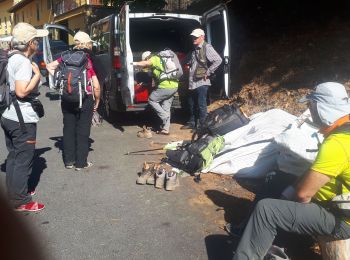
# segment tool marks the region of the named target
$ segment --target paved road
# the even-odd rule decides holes
[[[203,231],[208,223],[203,220],[200,213],[189,206],[187,198],[191,190],[183,185],[174,192],[168,192],[161,190],[157,190],[152,187],[135,185],[136,174],[140,169],[142,161],[146,158],[142,156],[123,156],[126,151],[149,148],[149,140],[143,140],[136,138],[137,127],[132,124],[124,127],[124,132],[119,130],[107,123],[92,129],[90,160],[94,162],[94,167],[88,170],[79,172],[65,169],[62,160],[61,144],[62,130],[62,118],[58,100],[50,100],[50,93],[42,88],[42,99],[46,112],[46,116],[38,125],[37,151],[38,155],[35,166],[35,172],[41,175],[35,199],[45,204],[46,208],[42,212],[34,214],[19,214],[29,223],[33,225],[40,239],[43,248],[48,254],[50,259],[206,259],[220,259],[213,248],[209,250],[206,235]],[[2,131],[0,131],[0,165],[4,162],[7,152]],[[2,171],[0,178],[1,187],[4,188],[5,175]],[[210,250],[212,257],[207,257]]]

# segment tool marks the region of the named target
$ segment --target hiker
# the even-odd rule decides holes
[[[209,43],[205,42],[205,32],[201,29],[197,28],[191,32],[191,35],[193,42],[194,49],[185,59],[184,63],[188,63],[190,67],[189,76],[189,88],[187,100],[190,117],[188,121],[181,129],[193,129],[200,126],[204,121],[207,115],[207,95],[208,89],[211,85],[210,76],[214,75],[216,70],[222,62],[222,58]]]
[[[75,46],[73,52],[68,53],[69,56],[76,51],[82,51],[87,54],[87,79],[90,84],[86,87],[87,91],[85,98],[82,98],[81,103],[77,102],[70,102],[69,100],[65,100],[62,95],[61,107],[63,115],[63,156],[65,167],[72,170],[75,166],[75,170],[79,171],[93,166],[93,163],[87,161],[89,149],[89,139],[92,121],[93,113],[96,112],[100,101],[100,85],[95,72],[89,55],[93,42],[87,33],[80,31],[75,34],[74,38]],[[46,65],[49,73],[53,75],[56,68],[64,61],[62,57]]]
[[[151,51],[146,51],[142,53],[142,61],[134,62],[133,65],[145,68],[148,67],[152,69],[152,74],[155,80],[157,85],[155,91],[154,89],[149,97],[148,103],[154,110],[162,121],[162,123],[160,127],[160,131],[156,132],[159,134],[168,135],[170,134],[170,127],[171,107],[173,100],[178,88],[178,80],[172,79],[174,80],[160,80],[161,73],[164,71],[164,67],[161,61],[161,58],[157,55],[152,55]]]
[[[258,202],[248,222],[235,253],[233,259],[263,259],[273,242],[278,230],[282,230],[299,234],[306,234],[314,236],[326,236],[336,239],[345,239],[350,238],[350,215],[335,207],[336,203],[329,201],[338,194],[350,193],[350,167],[349,163],[350,149],[350,102],[345,87],[341,84],[333,82],[326,82],[318,85],[313,92],[300,100],[300,102],[307,102],[314,123],[318,125],[326,138],[321,145],[316,159],[308,172],[297,181],[293,188],[289,188],[288,197],[292,201],[277,199],[264,199]]]
[[[6,182],[9,199],[15,210],[33,212],[39,211],[43,209],[45,205],[32,201],[31,195],[34,191],[28,191],[28,181],[29,177],[32,173],[35,151],[37,124],[39,120],[39,116],[34,110],[30,102],[33,95],[37,96],[41,76],[40,71],[37,65],[29,59],[36,51],[38,46],[38,42],[37,38],[48,35],[48,30],[38,30],[28,23],[19,23],[13,27],[11,45],[13,49],[10,54],[7,65],[8,81],[13,98],[9,108],[4,111],[1,118],[1,125],[4,131],[8,154],[6,162]]]

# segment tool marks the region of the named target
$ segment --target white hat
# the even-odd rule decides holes
[[[87,43],[94,42],[87,33],[86,33],[82,31],[78,31],[74,36],[74,41],[78,41],[80,43],[84,43],[82,44]]]
[[[37,37],[44,37],[48,35],[49,34],[48,30],[44,29],[36,29],[31,25],[30,24],[21,22],[15,25],[12,31],[12,35],[14,39],[25,44]]]
[[[316,102],[317,110],[320,119],[323,124],[328,125],[332,125],[335,121],[344,116],[350,114],[350,102],[349,97],[345,88],[342,84],[334,82],[328,82],[317,85],[314,91],[310,94],[306,96],[299,100],[299,102],[314,101]]]
[[[195,29],[191,32],[190,36],[191,35],[197,37],[204,36],[205,34],[203,30],[199,28]]]
[[[151,54],[151,52],[149,51],[145,51],[144,53],[143,51],[141,58],[143,61],[147,59]]]

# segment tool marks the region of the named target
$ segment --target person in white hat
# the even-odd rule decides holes
[[[79,171],[93,166],[93,163],[87,161],[89,150],[89,139],[92,121],[93,113],[97,111],[100,101],[100,85],[91,59],[93,42],[89,35],[79,30],[74,36],[75,45],[74,50],[81,50],[88,54],[87,77],[92,86],[87,86],[87,96],[82,102],[82,106],[79,110],[78,104],[69,102],[62,100],[61,105],[63,116],[63,146],[64,164],[67,169],[71,169],[75,168],[75,170]],[[54,74],[55,70],[62,61],[62,57],[46,65],[47,69],[52,76]]]
[[[180,128],[183,129],[193,129],[200,126],[204,121],[207,115],[207,95],[208,89],[211,85],[210,77],[214,75],[216,70],[222,62],[222,58],[220,56],[215,50],[212,45],[205,41],[205,34],[203,30],[199,28],[193,30],[190,34],[192,38],[194,48],[187,63],[190,65],[189,78],[189,91],[187,99],[189,114],[189,119],[185,125]]]
[[[38,39],[48,35],[48,31],[35,29],[33,26],[27,23],[19,23],[14,26],[12,33],[11,45],[13,49],[10,53],[7,66],[8,78],[12,98],[12,102],[9,107],[3,113],[1,119],[1,125],[5,133],[6,145],[9,153],[7,157],[6,166],[6,180],[7,190],[10,201],[16,210],[34,212],[42,210],[45,205],[32,201],[32,195],[34,192],[34,187],[28,187],[28,179],[32,172],[35,149],[37,126],[39,119],[39,115],[32,103],[33,99],[38,95],[38,87],[41,76],[40,71],[37,65],[29,59],[35,52],[38,46]]]
[[[335,239],[350,239],[350,211],[337,208],[335,203],[331,201],[335,196],[343,194],[342,205],[349,208],[350,204],[349,196],[345,196],[350,192],[350,114],[350,101],[345,87],[341,84],[333,82],[327,82],[318,85],[313,92],[300,100],[300,102],[307,102],[314,123],[319,126],[325,138],[319,149],[317,157],[310,169],[294,186],[294,191],[289,191],[289,200],[264,199],[258,202],[247,224],[233,258],[234,260],[243,259],[263,259],[273,242],[278,230],[302,234],[312,235],[313,237],[324,236]]]

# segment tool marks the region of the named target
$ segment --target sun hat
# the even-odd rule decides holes
[[[191,35],[195,37],[197,37],[204,36],[205,34],[203,30],[199,28],[195,29],[191,32],[190,36]]]
[[[94,42],[87,33],[86,33],[82,31],[78,31],[74,36],[74,41],[77,41],[84,44],[85,43],[87,43]]]
[[[143,61],[147,59],[151,54],[151,52],[149,51],[145,51],[144,53],[143,51],[141,58]]]
[[[320,119],[322,123],[329,126],[333,124],[335,121],[344,116],[350,114],[350,102],[349,97],[345,88],[342,84],[334,82],[328,82],[317,85],[314,91],[308,95],[300,99],[299,102],[301,103],[309,101],[313,101],[316,102],[317,111]]]
[[[44,29],[36,29],[31,25],[30,24],[21,22],[15,25],[12,31],[12,35],[14,39],[25,44],[37,37],[44,37],[48,35],[49,34],[48,30]]]

